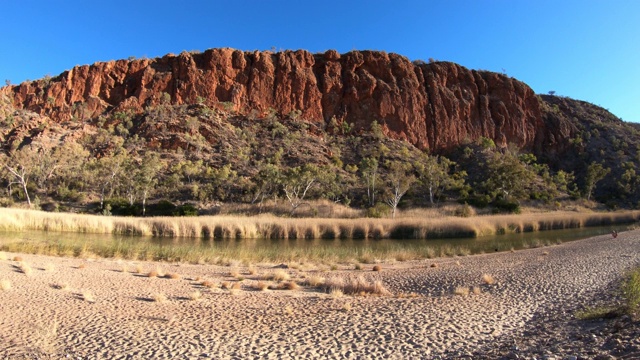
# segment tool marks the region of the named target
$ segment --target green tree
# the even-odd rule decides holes
[[[147,153],[143,158],[134,176],[137,190],[141,198],[142,206],[142,216],[145,216],[146,212],[146,204],[147,200],[154,190],[158,182],[158,176],[164,165],[157,153]]]
[[[37,150],[32,146],[25,146],[12,153],[11,155],[3,154],[2,159],[2,165],[6,171],[4,175],[9,184],[9,193],[11,197],[11,186],[18,183],[21,187],[29,207],[32,207],[31,199],[29,194],[28,187],[30,179],[33,174],[35,165],[37,160]]]
[[[281,185],[282,180],[281,177],[282,176],[279,167],[273,164],[265,163],[260,164],[258,173],[254,176],[253,181],[254,185],[255,185],[251,202],[252,204],[258,202],[260,213],[262,210],[262,205],[265,198],[274,194]]]
[[[368,157],[362,159],[359,166],[362,180],[364,181],[366,188],[367,200],[369,206],[375,206],[376,188],[376,184],[378,180],[379,176],[379,163],[377,159],[373,157]]]
[[[589,201],[596,186],[596,184],[603,179],[609,174],[610,170],[611,169],[603,167],[603,165],[595,162],[593,162],[588,165],[585,181],[584,195]]]
[[[452,169],[456,163],[442,156],[431,156],[427,154],[422,154],[416,165],[416,169],[418,174],[418,179],[421,186],[428,194],[430,204],[435,204],[435,198],[439,196],[445,191],[453,188],[462,186],[464,182],[464,178],[463,174],[451,174]]]
[[[291,209],[290,215],[293,215],[298,208],[303,205],[308,204],[305,199],[311,189],[318,184],[318,178],[320,174],[320,170],[315,164],[306,164],[303,166],[290,168],[285,171],[283,181],[283,190],[288,201],[290,203]]]
[[[516,155],[509,151],[506,153],[494,152],[487,163],[487,179],[483,182],[483,187],[491,197],[495,198],[499,197],[503,199],[526,199],[529,195],[529,186],[532,184],[535,177],[535,173],[524,165]]]
[[[396,210],[402,198],[407,192],[415,181],[415,177],[411,172],[411,167],[408,163],[399,161],[391,161],[386,164],[388,171],[386,175],[386,179],[388,190],[385,196],[385,203],[391,207],[392,211],[392,218],[395,218]]]

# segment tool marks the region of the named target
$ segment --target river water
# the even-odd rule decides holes
[[[596,227],[498,235],[475,238],[443,239],[412,239],[400,240],[386,239],[378,240],[370,239],[358,240],[342,239],[336,240],[314,239],[283,240],[257,239],[229,240],[162,238],[93,234],[64,233],[31,231],[18,233],[0,232],[0,250],[20,252],[75,256],[83,256],[87,254],[96,254],[100,256],[136,259],[181,261],[199,261],[203,259],[210,262],[214,259],[231,259],[287,261],[299,259],[331,259],[337,261],[352,259],[363,261],[392,257],[403,259],[474,254],[544,246],[606,234],[610,234],[612,230],[623,231],[627,229],[626,225]]]

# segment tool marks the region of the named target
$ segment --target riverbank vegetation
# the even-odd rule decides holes
[[[537,231],[632,223],[640,220],[640,211],[593,213],[560,212],[544,213],[531,213],[524,215],[490,215],[470,217],[445,216],[434,218],[414,211],[404,217],[393,219],[356,218],[352,219],[310,218],[286,218],[270,215],[248,216],[231,216],[227,215],[188,217],[150,217],[140,218],[59,213],[29,210],[0,208],[0,231],[23,231],[27,230],[148,236],[217,239],[428,239],[474,237],[499,234]]]
[[[639,181],[634,169],[634,142],[616,140],[621,149],[615,162],[606,156],[610,148],[597,143],[593,149],[585,145],[586,135],[568,145],[577,163],[559,165],[558,159],[540,158],[527,151],[482,137],[474,141],[468,140],[442,154],[435,154],[406,142],[387,137],[385,125],[374,120],[353,124],[335,118],[325,123],[301,120],[299,111],[279,115],[274,111],[240,113],[230,103],[172,105],[169,94],[162,94],[162,104],[149,107],[141,114],[120,110],[89,118],[80,104],[69,124],[55,124],[36,114],[16,109],[5,98],[0,116],[3,150],[0,155],[0,206],[95,214],[133,216],[181,216],[229,213],[234,206],[240,214],[251,215],[269,213],[290,217],[340,217],[314,205],[323,201],[342,205],[351,212],[347,217],[363,216],[377,218],[394,217],[400,210],[434,208],[446,202],[470,205],[479,210],[497,213],[518,213],[527,202],[546,209],[565,209],[568,201],[595,199],[609,208],[635,208]],[[600,139],[626,139],[626,132],[587,122]]]

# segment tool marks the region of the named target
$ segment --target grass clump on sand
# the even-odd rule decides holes
[[[640,310],[640,265],[630,272],[622,287],[622,291],[625,302],[625,309],[627,314],[637,317]]]
[[[168,300],[167,296],[162,293],[156,293],[152,295],[151,299],[156,302],[161,303],[163,303],[167,301]]]
[[[607,319],[618,317],[624,315],[628,315],[636,319],[640,317],[640,265],[629,272],[624,278],[619,290],[622,301],[620,304],[609,304],[586,308],[576,312],[575,315],[578,319],[584,320]]]
[[[12,285],[10,281],[5,279],[1,280],[0,281],[0,290],[6,291],[11,289],[12,287]]]
[[[81,296],[83,299],[84,300],[88,302],[93,303],[95,302],[95,298],[92,292],[88,290],[84,290],[83,292],[82,290]]]
[[[393,294],[386,288],[382,282],[377,280],[372,282],[367,281],[364,277],[360,276],[356,278],[347,279],[341,278],[334,278],[326,280],[321,286],[324,289],[333,297],[339,297],[338,294],[351,295],[368,295],[389,296]]]

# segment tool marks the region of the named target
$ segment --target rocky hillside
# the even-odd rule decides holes
[[[246,52],[230,49],[214,49],[199,53],[183,53],[155,59],[121,60],[76,67],[55,77],[20,84],[3,90],[12,100],[16,108],[29,110],[61,122],[79,118],[92,118],[109,112],[126,111],[141,114],[146,107],[166,102],[175,105],[202,103],[208,105],[225,103],[241,114],[265,114],[271,110],[283,115],[298,111],[300,119],[327,124],[334,118],[338,123],[347,122],[357,131],[368,130],[371,122],[377,121],[389,137],[408,141],[416,147],[437,152],[453,148],[463,141],[487,137],[502,145],[512,143],[521,148],[538,151],[555,141],[551,135],[555,129],[544,122],[537,97],[526,84],[501,74],[471,70],[449,62],[411,62],[401,55],[369,51],[354,51],[342,55],[332,50],[322,54],[312,54],[306,51],[264,52]]]
[[[400,55],[369,51],[310,53],[305,51],[265,52],[246,52],[230,49],[214,49],[199,53],[183,53],[155,59],[121,60],[76,67],[59,75],[0,89],[0,135],[7,159],[14,158],[17,150],[37,141],[39,155],[56,147],[44,144],[43,138],[78,144],[87,152],[82,171],[99,171],[85,178],[63,179],[53,187],[53,175],[42,175],[34,190],[55,198],[77,198],[68,194],[87,194],[82,201],[95,200],[99,190],[104,198],[106,184],[87,184],[91,176],[104,176],[107,159],[116,159],[118,169],[125,169],[125,160],[117,160],[118,153],[130,155],[130,169],[140,169],[150,152],[160,155],[162,172],[152,182],[155,192],[151,199],[255,202],[262,189],[258,176],[274,166],[283,172],[277,181],[284,181],[285,171],[312,163],[328,170],[337,177],[324,183],[343,183],[342,194],[337,189],[317,191],[316,197],[351,199],[356,206],[372,206],[365,168],[374,160],[383,176],[392,169],[394,160],[409,163],[422,188],[414,190],[412,204],[424,203],[424,173],[425,153],[445,155],[459,164],[440,163],[457,185],[442,186],[441,197],[448,195],[461,200],[483,199],[480,203],[513,196],[501,187],[485,180],[503,170],[492,168],[493,163],[509,164],[508,154],[525,170],[532,185],[520,190],[521,197],[551,201],[558,196],[590,195],[612,206],[636,206],[640,196],[640,181],[634,171],[640,162],[640,129],[594,105],[562,97],[536,95],[528,85],[502,74],[471,70],[450,62],[411,62]],[[608,171],[598,186],[590,190],[589,165],[600,164]],[[109,188],[109,194],[140,201],[140,190]],[[11,175],[4,179],[10,197],[16,198],[16,190],[11,191]],[[269,190],[270,194],[283,196],[284,182],[278,182],[279,188]],[[533,153],[538,159],[518,158],[519,154]]]

